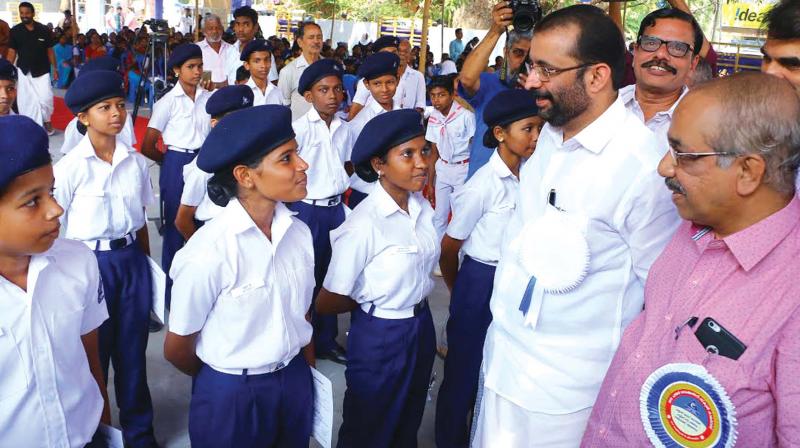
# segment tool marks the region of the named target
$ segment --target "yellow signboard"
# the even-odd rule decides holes
[[[20,23],[19,12],[19,2],[7,2],[7,9],[11,14],[11,26]],[[34,7],[35,11],[34,20],[37,20],[40,12],[43,11],[43,3],[35,3],[31,2]]]
[[[775,0],[725,0],[722,6],[721,17],[722,27],[744,28],[757,30],[762,28],[765,15],[776,4]]]

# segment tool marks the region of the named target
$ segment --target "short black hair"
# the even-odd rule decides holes
[[[702,47],[704,38],[703,32],[698,23],[692,15],[678,9],[672,8],[661,8],[650,13],[641,21],[637,36],[637,42],[643,36],[645,29],[655,25],[658,19],[674,19],[683,21],[690,24],[692,28],[694,37],[693,48],[693,54],[698,55]]]
[[[238,82],[246,80],[250,77],[250,72],[242,65],[237,68],[236,75],[236,81]]]
[[[295,37],[296,39],[300,39],[304,37],[305,35],[305,28],[308,26],[316,26],[321,32],[321,26],[315,22],[311,21],[307,21],[309,22],[300,22],[298,25],[297,32],[296,30]]]
[[[22,2],[18,5],[18,9],[20,9],[24,7],[28,8],[34,13],[35,13],[35,9],[33,5],[29,2],[26,1]]]
[[[463,34],[463,32],[462,28],[457,28],[456,30],[455,28],[455,33],[462,32]]]
[[[770,9],[765,18],[763,23],[767,28],[767,38],[782,40],[795,39],[800,39],[800,2],[789,0],[783,0]]]
[[[249,6],[243,6],[236,9],[233,14],[234,20],[239,17],[245,17],[249,18],[254,26],[258,24],[258,14],[254,9]]]
[[[615,90],[622,86],[625,69],[625,42],[619,29],[609,16],[599,8],[589,5],[573,5],[553,12],[544,17],[536,27],[537,34],[545,31],[575,25],[578,29],[577,43],[575,43],[572,56],[584,63],[605,63],[611,68],[612,76],[612,83]]]
[[[440,88],[445,89],[451,96],[454,92],[453,82],[453,78],[449,75],[444,75],[442,76],[434,76],[431,80],[428,87],[429,92],[436,88]]]

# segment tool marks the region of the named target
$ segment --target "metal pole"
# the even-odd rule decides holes
[[[440,25],[441,29],[441,33],[440,52],[440,58],[444,51],[444,38],[445,16],[445,6],[446,0],[442,0],[441,21]]]

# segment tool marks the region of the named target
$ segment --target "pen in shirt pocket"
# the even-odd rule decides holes
[[[697,323],[698,319],[699,318],[695,316],[691,316],[685,321],[680,325],[675,327],[675,340],[677,340],[680,334],[684,327],[689,326],[687,327],[693,328],[696,323]]]

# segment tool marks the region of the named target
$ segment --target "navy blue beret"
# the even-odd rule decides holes
[[[120,97],[125,98],[123,79],[119,73],[110,71],[92,71],[76,78],[65,94],[64,99],[67,106],[73,114],[77,114],[106,99]]]
[[[190,59],[202,59],[202,50],[198,45],[190,43],[186,43],[176,46],[172,51],[168,60],[168,70],[172,70],[174,67],[178,67]]]
[[[373,44],[372,49],[375,52],[379,52],[382,48],[393,47],[397,48],[399,46],[400,40],[397,36],[382,36],[376,40]]]
[[[422,115],[414,109],[400,109],[383,113],[374,117],[366,124],[356,140],[352,152],[351,161],[358,176],[369,183],[377,180],[377,176],[370,164],[370,160],[374,157],[379,157],[384,155],[393,147],[425,134]]]
[[[205,110],[210,116],[215,117],[248,107],[253,106],[254,96],[252,89],[246,85],[232,85],[223,87],[213,93],[206,103]]]
[[[298,92],[301,96],[305,91],[310,90],[317,81],[329,76],[337,76],[341,81],[343,74],[343,69],[339,63],[331,59],[321,59],[308,66],[303,72],[298,83]]]
[[[87,61],[80,69],[78,76],[94,71],[119,71],[120,65],[120,60],[111,56],[101,56]]]
[[[262,39],[255,39],[247,44],[242,51],[240,57],[240,61],[247,61],[250,56],[253,52],[257,52],[264,51],[272,53],[272,48],[270,44],[266,40]]]
[[[6,80],[17,81],[18,75],[16,67],[10,62],[6,59],[0,57],[0,80]]]
[[[399,57],[395,54],[386,52],[379,52],[367,57],[358,69],[358,76],[365,79],[371,80],[384,75],[390,74],[397,75],[397,71],[400,63]]]
[[[294,138],[295,134],[292,127],[291,111],[288,107],[277,105],[263,105],[235,111],[223,117],[211,131],[204,142],[197,158],[197,166],[202,170],[208,173],[214,173],[242,162],[266,154]]]
[[[49,144],[48,136],[42,127],[28,117],[20,115],[9,115],[0,117],[0,142],[0,160],[4,161],[0,165],[0,190],[4,189],[16,178],[28,172],[51,163],[51,158],[48,150]]]
[[[496,147],[497,143],[493,134],[493,128],[496,126],[503,126],[525,118],[538,115],[538,108],[535,102],[535,97],[531,91],[520,89],[509,89],[497,93],[488,103],[483,112],[483,119],[488,128],[483,137],[484,146],[489,147]]]

